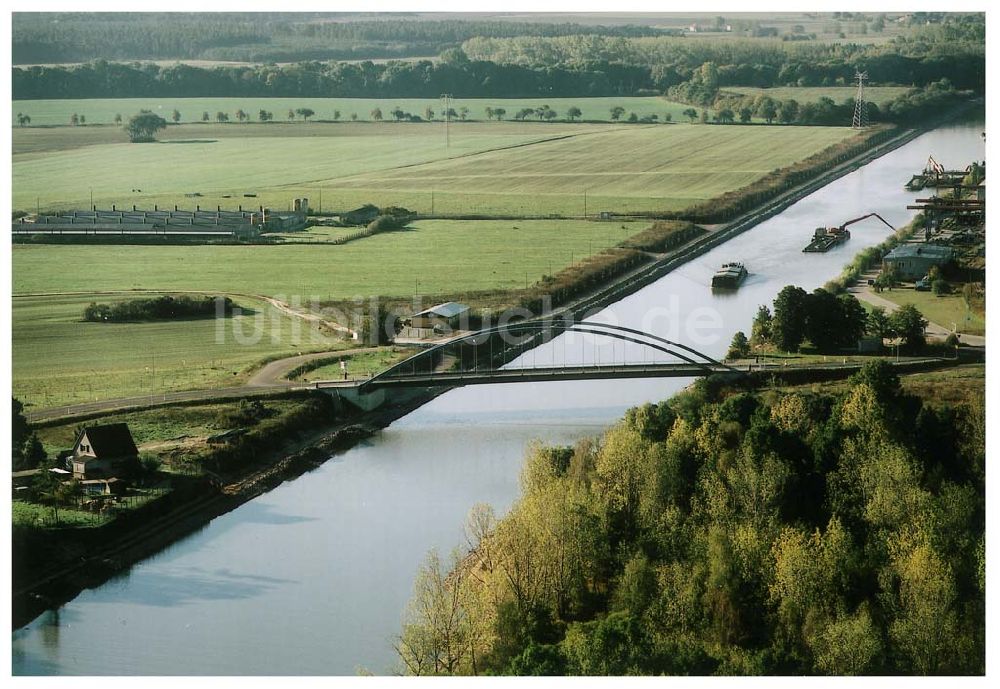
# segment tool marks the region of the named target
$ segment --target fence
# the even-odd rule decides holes
[[[102,526],[111,522],[120,516],[133,512],[161,498],[171,492],[171,488],[159,486],[151,488],[134,489],[128,495],[84,495],[75,498],[67,504],[51,505],[15,499],[13,505],[14,525],[41,528],[89,528]]]

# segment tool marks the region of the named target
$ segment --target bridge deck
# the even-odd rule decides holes
[[[696,377],[719,373],[733,372],[731,368],[723,366],[702,366],[687,364],[644,364],[640,365],[621,365],[530,368],[516,368],[476,371],[443,371],[387,376],[362,383],[361,387],[369,389],[402,387],[457,386],[511,382],[528,382],[662,377]]]

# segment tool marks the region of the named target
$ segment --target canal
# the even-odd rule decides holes
[[[463,544],[462,527],[467,511],[478,502],[490,503],[502,514],[517,496],[519,469],[527,446],[534,441],[566,444],[598,434],[632,405],[665,399],[691,381],[670,379],[494,385],[453,390],[396,422],[365,443],[225,515],[103,585],[42,616],[12,635],[12,674],[265,675],[350,675],[360,671],[393,672],[396,662],[391,639],[398,632],[416,570],[431,547],[444,554]],[[801,200],[781,213],[604,310],[598,318],[680,340],[714,356],[722,356],[735,330],[748,331],[755,311],[788,283],[812,290],[837,274],[857,251],[882,241],[890,230],[874,219],[852,226],[852,240],[826,254],[802,254],[814,228],[876,211],[898,228],[913,216],[904,206],[919,194],[904,192],[902,184],[932,156],[951,169],[985,157],[980,119],[932,131]],[[525,355],[523,364],[610,357],[612,345],[581,341],[578,345],[558,339]],[[712,272],[726,260],[742,260],[752,273],[738,292],[722,296],[708,289]]]

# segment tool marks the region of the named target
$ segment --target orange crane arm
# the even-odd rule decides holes
[[[891,229],[895,232],[895,228],[877,213],[873,212],[860,217],[849,220],[842,224],[839,229],[842,231],[849,225],[856,223],[860,221],[871,217],[875,217],[879,219]]]

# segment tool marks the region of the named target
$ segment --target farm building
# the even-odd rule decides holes
[[[126,423],[122,423],[84,427],[78,435],[71,455],[68,460],[74,478],[82,480],[104,478],[128,473],[134,469],[138,460],[138,450]]]
[[[149,235],[158,236],[253,239],[263,233],[274,231],[288,231],[302,228],[306,222],[306,213],[299,204],[300,211],[274,212],[262,206],[255,209],[224,210],[220,207],[213,211],[196,206],[196,210],[164,209],[143,210],[133,205],[130,209],[118,209],[113,205],[111,210],[98,209],[67,211],[54,214],[43,214],[21,218],[14,222],[12,228],[14,235],[85,235],[122,236]]]
[[[945,246],[929,244],[904,244],[893,249],[883,259],[883,270],[893,270],[901,279],[908,280],[920,279],[926,275],[932,266],[940,266],[950,262],[953,258],[954,253],[952,248]]]
[[[455,302],[447,302],[432,307],[412,315],[408,320],[408,325],[403,334],[407,337],[422,338],[444,333],[456,328],[459,324],[462,315],[468,313],[469,306]]]

